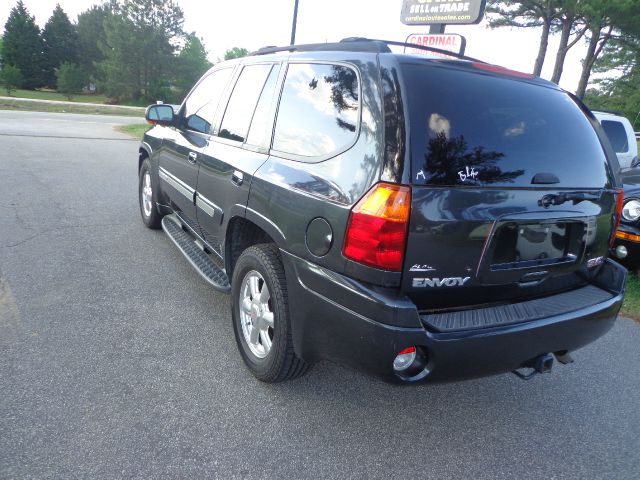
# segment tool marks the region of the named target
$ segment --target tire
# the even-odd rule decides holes
[[[138,194],[140,210],[143,222],[148,228],[155,229],[159,229],[161,226],[162,215],[160,215],[155,205],[154,198],[154,191],[156,187],[153,182],[153,178],[151,175],[151,170],[149,158],[145,158],[141,166],[139,173],[139,196]]]
[[[246,249],[239,258],[234,269],[232,281],[231,306],[234,331],[239,351],[246,365],[256,378],[267,383],[274,383],[297,378],[308,371],[310,365],[296,356],[293,348],[286,282],[284,271],[276,245],[271,244],[259,244]]]

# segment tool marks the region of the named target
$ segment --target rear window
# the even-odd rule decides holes
[[[607,135],[616,153],[624,153],[629,151],[629,143],[625,128],[622,123],[617,121],[603,120],[601,124]]]
[[[413,183],[448,186],[500,186],[531,187],[535,177],[562,187],[602,187],[608,183],[605,155],[594,129],[577,105],[564,92],[519,81],[448,67],[427,67],[417,64],[403,64],[402,68],[407,89],[409,111]]]

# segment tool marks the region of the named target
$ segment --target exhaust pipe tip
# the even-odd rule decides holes
[[[554,357],[551,353],[547,353],[534,358],[524,363],[520,369],[513,370],[513,373],[520,378],[524,380],[529,380],[538,374],[550,373],[552,369],[554,361]],[[530,369],[531,371],[527,373],[520,372],[521,369]]]
[[[428,365],[428,356],[422,347],[412,346],[404,349],[398,353],[393,361],[393,370],[396,376],[401,380],[405,382],[415,382],[424,379],[430,372]]]

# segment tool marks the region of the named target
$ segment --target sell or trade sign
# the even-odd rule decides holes
[[[436,49],[449,51],[455,53],[464,54],[466,44],[466,40],[463,36],[456,34],[412,34],[407,37],[406,42],[412,44]],[[410,47],[405,47],[405,53],[433,55],[438,55],[447,56],[430,50]]]
[[[446,24],[472,24],[479,23],[483,17],[487,0],[469,0],[465,1],[449,0],[403,0],[403,6],[401,16],[401,20],[404,24],[413,25]]]

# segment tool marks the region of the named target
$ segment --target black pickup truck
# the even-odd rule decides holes
[[[152,105],[145,116],[156,125],[144,135],[139,158],[139,197],[143,222],[150,228],[162,228],[207,282],[230,295],[236,341],[245,364],[261,381],[274,382],[298,377],[323,358],[403,382],[451,380],[514,370],[524,377],[549,370],[555,358],[567,364],[571,352],[597,339],[612,327],[622,302],[626,270],[608,259],[623,200],[616,157],[592,113],[576,98],[547,81],[465,57],[450,59],[392,53],[389,42],[350,38],[338,43],[263,49],[245,58],[219,63],[201,78],[176,112],[170,105]]]

